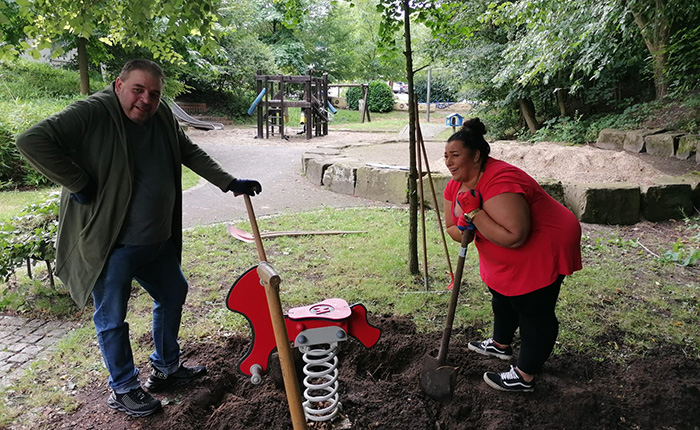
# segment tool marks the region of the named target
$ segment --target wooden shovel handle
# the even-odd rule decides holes
[[[264,286],[279,358],[291,417],[294,430],[307,430],[306,420],[302,404],[301,393],[297,377],[281,304],[279,296],[279,285],[282,280],[267,261],[250,197],[244,193],[244,198],[254,236],[259,257],[261,262],[258,266],[257,272]]]
[[[452,288],[446,321],[440,348],[437,359],[438,366],[444,365],[447,356],[452,329],[461,282],[468,244],[473,237],[474,233],[465,229],[462,236],[461,246],[455,273],[454,284]]]

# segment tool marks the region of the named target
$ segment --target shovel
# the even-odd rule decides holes
[[[420,385],[423,392],[435,400],[440,401],[449,401],[453,396],[457,373],[457,368],[445,365],[451,334],[464,265],[468,243],[473,238],[473,232],[465,230],[462,237],[461,246],[454,280],[454,284],[451,290],[451,294],[445,326],[441,343],[437,358],[435,358],[427,354],[424,356],[423,365],[420,381]]]

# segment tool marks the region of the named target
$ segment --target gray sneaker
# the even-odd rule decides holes
[[[134,417],[144,417],[152,414],[158,411],[162,408],[161,402],[145,392],[140,386],[126,393],[118,394],[112,391],[107,403],[110,408],[125,412],[128,415]]]
[[[488,339],[481,342],[470,342],[468,345],[468,349],[483,355],[489,356],[493,356],[503,360],[508,360],[512,358],[513,352],[512,347],[509,346],[503,349],[498,347],[494,342],[493,339]]]

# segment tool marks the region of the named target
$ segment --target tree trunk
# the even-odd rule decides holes
[[[80,93],[83,95],[88,95],[90,87],[89,80],[88,68],[87,51],[87,39],[83,37],[78,37],[77,42],[77,48],[78,64],[80,80]]]
[[[519,98],[518,101],[519,107],[521,114],[526,122],[526,123],[531,134],[535,134],[539,127],[538,123],[536,119],[535,110],[534,104],[530,98]]]
[[[555,94],[560,116],[563,117],[567,117],[568,115],[566,103],[566,97],[565,88],[559,87],[555,89]],[[560,70],[558,73],[558,81],[561,82],[564,80],[563,71]]]
[[[414,78],[412,56],[410,25],[410,7],[409,0],[402,0],[402,6],[404,13],[404,29],[406,65],[409,97],[408,103],[409,113],[409,176],[408,180],[409,194],[409,248],[408,250],[409,268],[411,275],[417,275],[419,272],[419,268],[417,247],[418,235],[418,205],[417,186],[416,147],[416,131],[415,122],[417,114],[414,101]]]
[[[651,19],[647,18],[642,12],[633,10],[632,14],[647,47],[652,59],[652,66],[654,78],[656,99],[659,100],[666,96],[668,91],[668,83],[664,72],[668,57],[668,50],[671,34],[671,27],[667,16],[665,2],[657,0],[655,6],[651,13]],[[653,22],[652,26],[649,22]]]

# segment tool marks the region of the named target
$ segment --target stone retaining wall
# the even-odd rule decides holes
[[[694,172],[678,177],[660,177],[651,186],[628,183],[564,183],[555,179],[538,180],[544,189],[558,201],[570,209],[583,223],[632,225],[643,219],[654,222],[671,219],[678,219],[694,213],[694,208],[700,208],[700,173]],[[373,200],[397,204],[408,204],[408,172],[406,168],[394,166],[368,165],[343,156],[340,150],[319,149],[302,154],[302,171],[311,182],[336,192]],[[638,148],[640,144],[645,149],[658,145],[660,154],[667,156],[677,156],[679,149],[698,154],[698,142],[697,137],[690,146],[681,146],[682,135],[678,136],[674,133],[648,133],[644,131],[626,132],[608,130],[601,133],[598,146],[609,149],[624,150],[625,146]],[[441,174],[433,174],[432,178],[439,205],[449,177]],[[423,182],[426,206],[431,207],[433,199],[429,181],[426,175]]]

